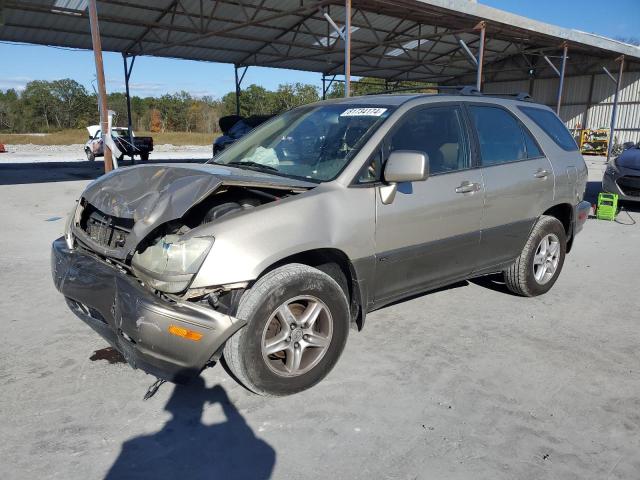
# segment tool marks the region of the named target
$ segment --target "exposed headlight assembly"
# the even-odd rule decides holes
[[[171,234],[160,238],[154,243],[146,247],[143,251],[135,253],[132,260],[132,267],[137,276],[153,288],[168,293],[177,293],[186,289],[204,261],[214,241],[214,237],[196,237],[186,240],[182,240],[182,236]]]
[[[82,212],[82,208],[79,201],[77,201],[73,208],[68,215],[67,218],[64,229],[64,235],[67,246],[70,250],[74,248],[74,240],[72,230],[72,226],[78,224],[80,220],[80,216]]]

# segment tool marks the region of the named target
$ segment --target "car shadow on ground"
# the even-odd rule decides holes
[[[0,186],[9,185],[61,182],[80,180],[93,180],[104,174],[104,163],[100,161],[91,162],[85,161],[71,161],[67,162],[48,162],[26,163],[0,163]],[[191,163],[199,164],[205,162],[209,159],[158,159],[145,162],[136,161],[135,165],[154,164]],[[120,168],[125,168],[131,166],[131,161],[125,160],[120,163]]]
[[[165,407],[172,417],[159,432],[134,438],[123,443],[121,452],[105,478],[110,480],[123,479],[202,479],[270,479],[275,464],[276,452],[271,446],[256,436],[243,417],[231,402],[222,386],[207,388],[202,377],[198,377],[185,385],[177,385]],[[219,404],[226,418],[224,422],[210,425],[202,424],[203,409],[214,404]]]
[[[518,296],[518,295],[509,290],[506,285],[503,274],[501,273],[494,273],[470,279],[470,282],[478,286],[501,293],[513,296]]]

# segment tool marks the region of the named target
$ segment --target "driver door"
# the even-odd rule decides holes
[[[420,107],[407,113],[387,138],[384,147],[387,154],[395,150],[412,150],[426,153],[429,160],[429,177],[424,181],[398,184],[398,190],[393,201],[385,205],[378,190],[376,197],[376,268],[374,294],[374,303],[383,303],[461,279],[473,271],[479,249],[484,189],[480,168],[473,168],[468,129],[462,108],[457,103],[427,107]]]

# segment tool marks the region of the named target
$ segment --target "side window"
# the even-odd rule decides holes
[[[576,142],[560,119],[551,111],[533,107],[517,107],[540,127],[559,147],[566,151],[574,151],[578,149]]]
[[[428,155],[430,174],[437,174],[470,168],[470,158],[467,138],[460,107],[456,106],[441,106],[421,109],[408,113],[406,118],[402,120],[399,126],[388,141],[389,152],[400,150],[411,150],[424,152]]]
[[[526,150],[527,158],[536,158],[544,156],[537,143],[534,139],[531,134],[526,128],[525,126],[521,125],[521,128],[524,139]]]
[[[516,118],[504,109],[497,107],[472,105],[469,109],[477,132],[480,146],[482,166],[488,166],[526,159],[526,150],[522,130]]]

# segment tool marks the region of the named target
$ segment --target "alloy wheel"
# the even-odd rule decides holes
[[[548,283],[554,276],[558,266],[560,258],[560,242],[558,238],[555,234],[547,234],[540,242],[536,250],[533,260],[533,271],[536,282],[541,285]]]
[[[330,345],[333,332],[333,321],[328,307],[318,298],[311,296],[300,296],[286,301],[273,312],[266,324],[262,336],[261,348],[263,358],[269,368],[278,375],[289,377],[298,376],[307,372],[317,365],[325,355]]]

